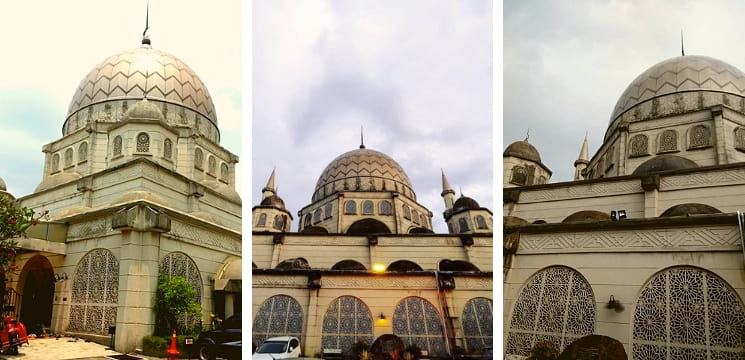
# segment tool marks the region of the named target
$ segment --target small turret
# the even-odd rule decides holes
[[[256,231],[285,232],[290,230],[292,218],[291,214],[285,207],[284,201],[276,194],[275,177],[275,170],[273,170],[266,185],[262,190],[262,200],[259,205],[253,207],[253,226]]]
[[[441,168],[442,178],[442,190],[441,195],[443,198],[445,203],[445,207],[446,211],[451,210],[453,207],[455,199],[455,191],[451,187],[445,175],[443,170]]]
[[[275,169],[273,169],[271,174],[266,185],[262,190],[262,201],[274,195],[276,195],[275,184]]]
[[[578,159],[574,162],[575,170],[574,180],[584,180],[587,178],[582,174],[587,167],[589,163],[589,156],[587,136],[585,136],[580,153]]]

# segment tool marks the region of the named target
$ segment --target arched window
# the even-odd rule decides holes
[[[363,214],[367,214],[366,215],[370,214],[374,214],[374,205],[372,201],[368,200],[367,200],[363,202],[362,206],[363,210]]]
[[[310,227],[312,224],[312,216],[309,212],[307,215],[306,213],[304,220],[303,227],[306,228]]]
[[[87,142],[83,142],[79,145],[78,152],[78,163],[81,163],[87,161],[87,155],[88,147]]]
[[[648,155],[648,137],[642,134],[638,134],[631,138],[630,145],[630,157],[644,156]]]
[[[527,182],[527,172],[526,170],[523,166],[517,165],[513,167],[512,172],[512,177],[510,181],[512,183],[518,185],[525,185]]]
[[[674,130],[665,130],[660,134],[659,141],[658,152],[662,153],[663,152],[670,152],[678,150],[677,138],[677,132]]]
[[[216,173],[216,160],[214,156],[210,155],[209,157],[208,155],[208,173],[214,176]]]
[[[195,151],[194,164],[195,168],[199,169],[203,169],[204,163],[204,156],[202,151],[200,148],[196,148]]]
[[[149,152],[150,144],[150,138],[148,134],[143,132],[144,133],[139,133],[137,136],[136,147],[136,151],[139,152],[143,153],[145,152]]]
[[[738,150],[745,151],[745,128],[743,127],[738,127],[734,130],[735,148]]]
[[[108,327],[116,325],[116,318],[118,302],[119,261],[109,249],[94,249],[85,255],[78,264],[72,280],[72,287],[70,317],[68,330],[90,333],[107,334]]]
[[[475,298],[468,301],[463,309],[462,322],[463,332],[465,340],[466,351],[475,351],[487,347],[492,346],[493,340],[493,307],[492,300],[485,298]]]
[[[420,214],[420,223],[423,227],[428,228],[429,226],[427,218],[424,214]]]
[[[342,296],[331,302],[324,315],[323,322],[321,344],[322,349],[341,349],[344,355],[352,355],[352,347],[359,339],[363,340],[368,344],[373,344],[373,325],[372,316],[369,309],[360,299],[350,296]]]
[[[411,219],[411,211],[408,205],[404,205],[402,206],[403,210],[403,215],[405,219]]]
[[[332,210],[333,212],[333,207],[332,203],[329,203],[325,205],[324,214],[325,212],[325,219],[331,218],[333,215]]]
[[[412,219],[413,223],[418,224],[420,224],[420,220],[418,211],[414,210],[412,210]]]
[[[195,291],[195,296],[193,300],[198,304],[202,305],[202,281],[199,269],[196,264],[189,256],[182,252],[171,252],[162,259],[159,266],[159,277],[165,276],[170,277],[175,276],[179,276],[185,279]],[[192,327],[201,323],[201,315],[189,317],[182,317],[178,319],[179,324],[186,327]]]
[[[57,171],[59,171],[60,161],[60,157],[59,153],[55,153],[52,157],[51,168],[51,173],[53,173]]]
[[[173,145],[171,140],[170,139],[166,139],[164,140],[163,151],[163,157],[167,159],[171,159],[172,157],[172,149]]]
[[[696,125],[691,128],[689,135],[689,149],[704,148],[710,146],[710,132],[708,127],[704,125]]]
[[[220,179],[224,181],[224,182],[228,182],[229,172],[229,170],[228,165],[223,162],[220,166]]]
[[[120,136],[116,136],[113,141],[113,155],[116,156],[122,155],[122,150],[123,146],[122,141],[122,137]]]
[[[284,228],[284,220],[282,216],[278,214],[279,215],[275,215],[274,221],[273,228],[279,230],[283,230]]]
[[[392,325],[394,335],[399,336],[404,344],[415,344],[423,350],[426,350],[431,357],[446,357],[447,354],[445,346],[442,322],[440,315],[433,305],[423,298],[413,296],[402,299],[397,305],[394,311]]]
[[[72,166],[73,164],[73,155],[74,157],[73,149],[71,148],[69,148],[65,150],[64,157],[64,166],[67,167]]]
[[[258,223],[257,221],[257,226],[264,226],[266,225],[267,215],[266,213],[261,213],[259,216]]]
[[[314,211],[313,216],[313,223],[317,223],[321,221],[321,218],[322,212],[321,208],[318,208]]]
[[[383,215],[391,215],[392,213],[392,206],[390,201],[385,200],[380,202],[380,214]]]
[[[480,229],[488,229],[485,219],[482,215],[477,215],[475,219],[476,219],[477,228]]]
[[[447,223],[448,228],[448,232],[452,234],[452,233],[456,233],[455,232],[451,223]]]
[[[291,297],[286,295],[277,295],[269,298],[261,304],[254,320],[251,333],[253,344],[261,344],[266,338],[278,336],[294,336],[300,338],[303,333],[303,311],[298,301]]]
[[[352,200],[350,200],[345,203],[345,214],[355,214],[357,213],[356,208],[356,202]]]
[[[514,305],[507,339],[505,346],[507,355],[525,356],[530,349],[538,342],[547,341],[557,346],[561,352],[574,340],[594,332],[595,316],[595,299],[591,288],[583,276],[574,270],[563,266],[551,266],[540,271],[528,279]]]
[[[463,233],[469,231],[470,229],[467,222],[466,218],[460,218],[458,221],[460,233]]]
[[[632,358],[637,359],[663,359],[668,358],[695,359],[739,359],[744,342],[742,335],[745,330],[745,314],[742,303],[737,293],[722,279],[710,272],[692,267],[676,267],[657,274],[644,286],[637,303],[634,315],[632,349]]]

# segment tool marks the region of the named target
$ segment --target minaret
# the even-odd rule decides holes
[[[262,200],[263,200],[271,196],[276,195],[275,184],[275,169],[273,169],[271,174],[266,185],[262,190]]]
[[[445,203],[446,211],[450,210],[453,208],[455,193],[451,187],[445,175],[443,170],[441,168],[442,178],[442,190],[441,195],[443,198]]]
[[[578,159],[574,162],[575,170],[575,174],[574,179],[575,181],[580,180],[585,180],[585,176],[581,173],[588,167],[589,162],[587,134],[584,139],[583,143]]]

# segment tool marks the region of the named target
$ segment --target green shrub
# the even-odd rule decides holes
[[[190,328],[188,319],[199,319],[201,315],[201,307],[195,302],[196,292],[188,281],[182,277],[178,276],[164,276],[159,279],[156,295],[154,310],[156,314],[156,323],[154,335],[165,336],[169,336],[174,329],[181,333],[190,333],[196,329]],[[179,324],[179,319],[187,319],[185,327]]]

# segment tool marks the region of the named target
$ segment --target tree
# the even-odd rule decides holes
[[[30,226],[38,224],[39,219],[48,214],[48,210],[43,213],[37,213],[33,210],[25,207],[18,207],[17,203],[8,197],[0,195],[0,301],[4,300],[6,275],[12,268],[12,263],[15,257],[17,248],[17,243],[16,238],[25,236],[26,231]],[[0,307],[0,311],[5,310]]]
[[[186,332],[193,329],[185,329],[184,326],[179,326],[179,319],[187,319],[200,316],[201,308],[194,300],[196,292],[185,278],[178,276],[164,276],[160,278],[156,293],[156,300],[154,308],[156,315],[156,322],[155,335],[165,336],[169,336],[172,330],[178,329],[182,333]]]

